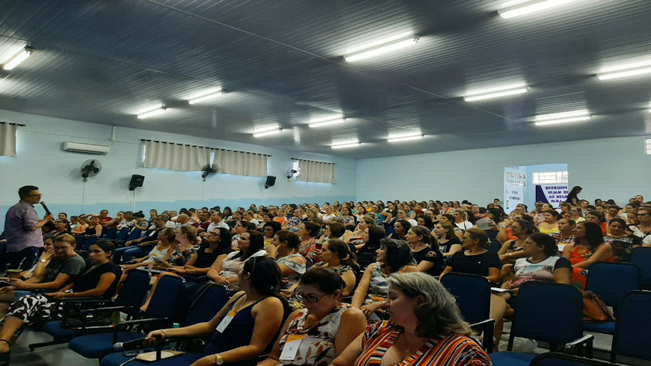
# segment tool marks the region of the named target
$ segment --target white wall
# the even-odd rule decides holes
[[[596,198],[608,199],[612,198],[621,204],[627,203],[629,198],[637,194],[643,194],[647,200],[651,198],[651,156],[644,153],[644,137],[617,138],[484,149],[360,160],[357,169],[357,200],[393,199],[406,200],[460,200],[465,199],[485,205],[497,197],[503,197],[503,167],[512,166],[567,163],[569,172],[569,186],[580,185],[584,190],[578,197],[592,200]]]
[[[128,183],[132,174],[145,175],[144,187],[137,189],[136,210],[163,209],[178,209],[182,207],[223,206],[247,206],[251,203],[268,204],[355,200],[356,188],[356,161],[324,155],[295,152],[205,138],[117,127],[116,142],[110,142],[111,126],[39,116],[0,110],[0,121],[26,124],[18,130],[17,158],[0,157],[0,225],[4,222],[5,210],[18,201],[17,192],[19,187],[29,184],[38,186],[43,194],[43,198],[53,212],[65,211],[71,214],[86,212],[96,212],[105,207],[112,212],[133,209],[133,192],[128,192]],[[271,154],[268,163],[268,174],[277,177],[276,186],[264,190],[264,178],[259,178],[225,175],[211,176],[204,184],[198,172],[180,172],[142,168],[142,144],[140,139],[151,139],[226,148]],[[292,181],[288,182],[285,177],[292,157],[332,162],[336,163],[336,185]],[[70,141],[112,145],[109,155],[92,155],[64,152],[61,148],[62,141]],[[84,160],[95,158],[102,163],[103,171],[96,177],[89,178],[85,186],[78,170]]]

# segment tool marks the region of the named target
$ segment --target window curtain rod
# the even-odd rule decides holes
[[[304,159],[296,158],[291,158],[291,160],[302,161],[315,163],[328,164],[332,164],[334,165],[336,163],[329,162],[317,161]]]
[[[152,142],[161,143],[172,144],[182,146],[188,146],[193,147],[204,148],[212,150],[224,151],[241,153],[257,155],[260,155],[268,157],[272,157],[272,155],[250,152],[235,150],[217,148],[198,145],[184,144],[180,143],[170,142],[155,140],[145,139],[141,139],[142,142]]]
[[[0,122],[0,124],[4,124],[13,125],[20,127],[24,127],[27,125],[23,124],[14,123],[6,122]]]

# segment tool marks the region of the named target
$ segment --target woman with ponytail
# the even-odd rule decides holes
[[[255,366],[259,356],[269,351],[288,311],[287,303],[279,297],[278,293],[282,280],[281,270],[274,260],[267,257],[253,256],[245,260],[238,278],[238,286],[243,289],[230,299],[211,321],[185,327],[162,329],[150,332],[147,336],[149,344],[170,337],[205,337],[212,334],[210,342],[206,345],[203,354],[186,353],[174,359],[159,361],[163,364],[178,365],[226,365]],[[121,352],[106,357],[123,357]]]
[[[355,287],[357,275],[356,275],[355,268],[359,271],[359,267],[356,262],[355,254],[351,253],[347,244],[340,240],[336,239],[330,239],[324,244],[320,255],[322,262],[314,266],[317,267],[328,268],[339,274],[344,282],[344,286],[342,289],[342,296],[347,296],[351,295]]]

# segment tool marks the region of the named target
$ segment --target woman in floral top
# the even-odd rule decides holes
[[[263,366],[288,365],[327,366],[359,335],[363,332],[366,326],[366,319],[361,311],[340,302],[342,288],[344,284],[340,276],[332,270],[324,268],[314,268],[304,274],[297,292],[305,305],[304,309],[297,310],[289,316],[281,332],[281,336],[267,359],[259,364]]]
[[[281,270],[283,277],[283,283],[280,289],[285,290],[292,288],[298,282],[302,275],[306,270],[306,260],[302,255],[298,253],[299,240],[297,235],[291,231],[281,230],[274,235],[274,239],[271,246],[268,248],[268,252],[274,251],[273,256],[270,252],[270,256],[275,259]]]
[[[302,240],[298,251],[300,254],[316,263],[321,259],[319,257],[320,253],[320,247],[317,242],[317,238],[321,230],[321,225],[311,221],[307,221],[300,224],[298,230],[298,234]]]

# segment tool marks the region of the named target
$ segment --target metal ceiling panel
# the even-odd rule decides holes
[[[202,136],[280,148],[331,154],[356,159],[375,157],[538,143],[649,134],[647,110],[651,101],[651,77],[599,82],[595,75],[601,68],[636,60],[651,59],[651,2],[639,0],[579,0],[541,13],[505,20],[496,15],[506,0],[321,1],[199,0],[83,1],[79,0],[21,1],[0,2],[0,62],[4,63],[27,43],[35,48],[33,55],[12,71],[0,71],[0,108],[85,121]],[[353,63],[345,62],[342,57],[350,48],[407,31],[420,36],[419,42],[410,48]],[[540,128],[531,123],[534,115],[588,108],[594,117],[588,123]],[[462,98],[468,91],[523,81],[531,88],[527,94],[469,103]],[[306,126],[311,118],[341,113],[348,118],[345,123],[317,129]],[[385,139],[391,134],[420,130],[428,136],[421,141],[390,145]],[[189,106],[188,98],[221,87],[227,94],[208,102]],[[285,130],[279,135],[256,139],[252,135],[253,130],[277,124]],[[165,104],[170,111],[157,118],[137,120],[137,113]],[[330,144],[355,137],[364,143],[358,148],[332,150]]]

